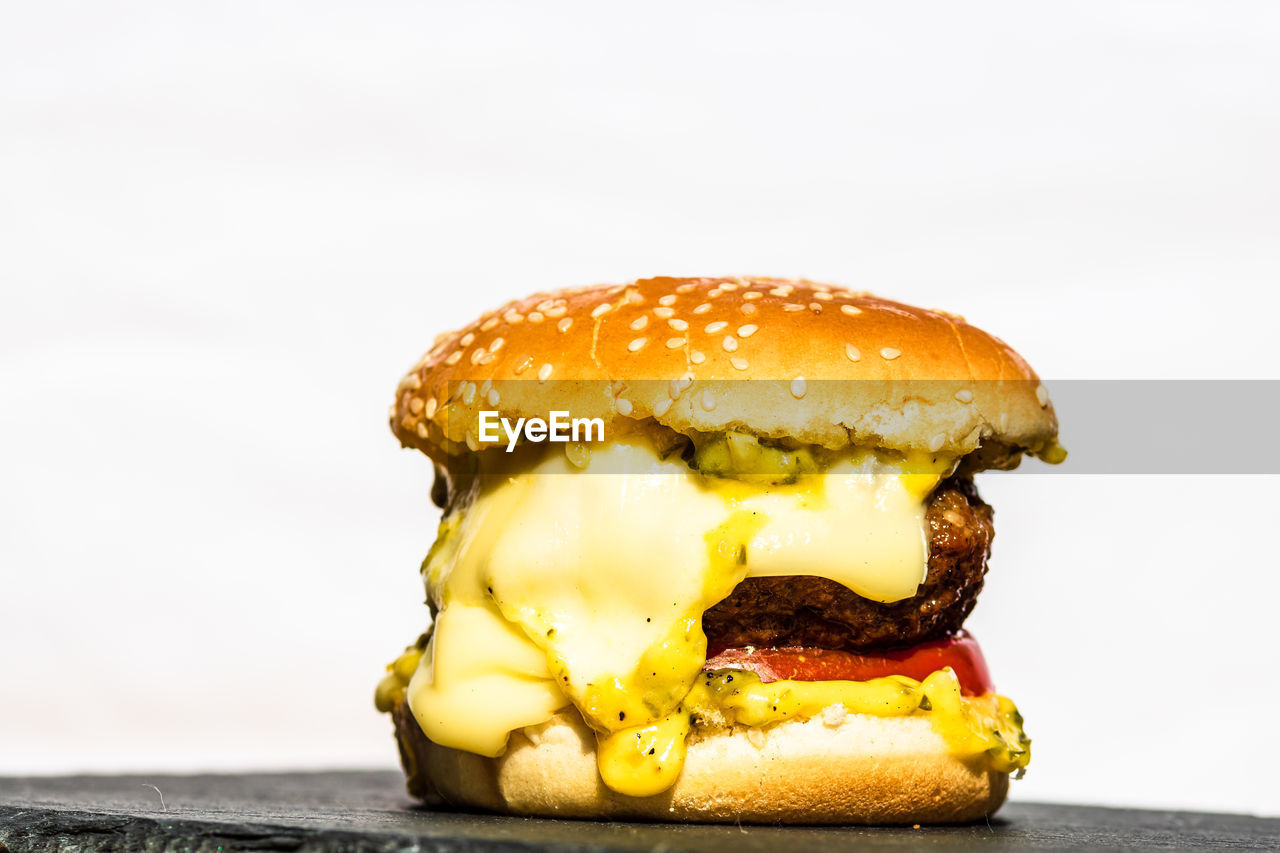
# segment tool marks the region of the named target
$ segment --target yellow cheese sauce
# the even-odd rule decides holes
[[[884,715],[932,713],[949,742],[985,753],[999,727],[1001,708],[947,693],[903,678],[867,682],[750,682],[751,676],[736,674],[732,690],[702,675],[706,654],[701,615],[748,576],[815,575],[835,580],[868,599],[889,602],[912,596],[926,575],[928,554],[923,501],[951,464],[949,460],[890,460],[869,451],[850,451],[825,458],[822,473],[800,473],[785,484],[710,476],[660,452],[640,433],[594,446],[590,455],[575,459],[558,450],[541,451],[475,478],[445,521],[423,569],[428,595],[439,611],[428,644],[398,660],[378,691],[379,708],[404,698],[427,736],[443,745],[488,756],[502,755],[511,732],[541,723],[571,703],[598,735],[601,776],[610,788],[636,797],[657,793],[672,785],[682,766],[685,738],[701,712],[715,711],[743,725],[760,726],[841,703],[851,712]]]
[[[677,780],[683,764],[686,741],[692,729],[709,720],[714,725],[733,724],[761,728],[786,720],[818,717],[836,707],[843,713],[889,717],[925,715],[955,757],[984,760],[993,770],[1010,773],[1022,771],[1030,761],[1030,741],[1023,732],[1021,716],[1011,699],[994,694],[978,697],[964,697],[952,669],[944,668],[919,681],[900,675],[862,681],[777,681],[764,684],[755,673],[728,669],[702,673],[674,711],[651,723],[597,733],[597,760],[603,782],[613,790],[632,796],[651,796],[666,790]],[[423,653],[412,647],[390,665],[374,696],[378,710],[389,711],[404,698],[410,678]]]
[[[422,651],[414,647],[410,647],[386,667],[387,673],[379,682],[375,691],[375,706],[379,712],[390,713],[397,704],[405,700],[407,686],[422,657]]]
[[[919,682],[901,675],[863,681],[780,681],[764,683],[752,672],[721,670],[704,674],[687,694],[679,709],[653,725],[599,735],[599,766],[603,780],[613,790],[636,797],[658,794],[673,784],[679,772],[690,727],[707,718],[752,727],[763,727],[786,720],[812,718],[838,706],[846,713],[891,717],[925,714],[952,754],[966,759],[982,756],[991,768],[1005,773],[1024,770],[1030,758],[1030,742],[1023,731],[1021,717],[1011,701],[1002,696],[963,697],[952,669],[943,668]]]

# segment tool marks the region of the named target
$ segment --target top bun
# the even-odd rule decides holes
[[[533,295],[489,312],[457,332],[442,335],[400,383],[391,415],[391,428],[404,445],[422,450],[438,462],[483,448],[477,422],[479,410],[499,411],[503,417],[546,417],[550,410],[568,410],[572,417],[604,418],[607,436],[646,417],[682,434],[737,430],[836,449],[848,446],[970,454],[981,449],[982,466],[1013,465],[1023,451],[1055,462],[1061,457],[1055,413],[1035,372],[1011,347],[952,314],[918,308],[829,285],[768,278],[661,278]]]

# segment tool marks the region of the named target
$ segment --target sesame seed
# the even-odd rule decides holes
[[[706,357],[704,353],[697,350],[692,350],[689,355],[690,361],[694,364],[700,364],[704,362]]]
[[[489,404],[496,407],[500,401],[500,396],[498,390],[495,388],[491,388],[486,396],[486,398]]]
[[[665,319],[673,317],[675,313],[673,308],[662,306],[653,309],[654,315],[660,318]]]
[[[693,383],[693,377],[691,373],[687,372],[680,377],[676,379],[669,380],[668,389],[668,395],[672,400],[676,399],[686,391]]]
[[[505,339],[501,337],[497,337],[489,344],[489,350],[491,353],[495,353],[502,348],[505,343]]]
[[[644,302],[644,297],[638,290],[628,290],[626,296],[627,302],[630,304],[640,304]]]
[[[970,403],[973,399],[973,394],[971,390],[966,389],[962,389],[957,391],[954,396],[957,401],[964,403]]]
[[[856,362],[860,360],[861,354],[857,348],[851,344],[845,344],[845,353],[849,360]]]
[[[717,287],[712,289],[708,292],[708,296],[712,298],[719,297],[724,292],[721,288]]]
[[[795,312],[804,310],[805,306],[800,304],[792,303],[785,303],[782,309],[786,312]]]
[[[1006,431],[1008,426],[1008,413],[1006,412],[1000,414],[999,421],[999,430],[1002,432]]]
[[[573,318],[565,317],[558,320],[557,327],[558,331],[563,333],[569,330],[573,323]]]
[[[758,330],[758,326],[753,324],[747,324],[742,326],[738,327],[737,332],[740,337],[746,338],[751,336]]]
[[[673,330],[682,332],[687,330],[690,327],[687,321],[677,318],[672,318],[668,320],[668,324]]]
[[[549,379],[553,371],[553,365],[549,363],[545,363],[539,368],[537,376],[540,382],[544,382]]]
[[[417,373],[413,372],[406,375],[401,381],[398,386],[397,391],[412,390],[416,391],[421,388],[421,380]]]
[[[503,314],[503,319],[508,323],[514,325],[523,322],[524,318],[522,314],[514,310],[509,310]]]
[[[410,413],[416,415],[422,411],[424,404],[422,398],[413,397],[409,399],[408,408]]]
[[[648,315],[642,314],[635,319],[629,324],[629,328],[634,331],[639,331],[643,329],[648,325],[649,319]]]
[[[635,352],[641,349],[647,342],[647,337],[640,337],[632,340],[627,347],[630,352]]]
[[[731,292],[737,290],[740,286],[736,283],[732,283],[727,282],[719,284],[719,288],[724,291]]]
[[[831,293],[824,291],[818,291],[813,294],[815,299],[825,301],[829,301],[833,299],[833,297]]]
[[[711,412],[715,407],[715,399],[713,393],[709,390],[704,390],[700,398],[700,406],[706,411]]]
[[[624,416],[629,416],[633,410],[633,404],[627,399],[619,397],[615,402],[616,409],[618,413]]]
[[[435,397],[430,397],[426,402],[423,413],[425,418],[430,419],[435,415],[438,405],[438,403]]]
[[[532,323],[538,323],[544,321],[544,316],[541,312],[533,311],[528,314],[527,319]]]
[[[745,358],[735,357],[730,359],[731,364],[736,370],[744,371],[748,369],[749,365],[748,361]]]
[[[701,303],[693,309],[693,313],[698,315],[703,314],[711,310],[711,303]]]
[[[670,306],[674,304],[677,297],[673,294],[669,294],[659,298],[659,305],[664,306]]]
[[[428,436],[428,430],[425,422],[421,422],[417,424],[416,431],[417,435],[422,439],[426,439]]]
[[[801,376],[797,376],[790,384],[790,392],[795,398],[799,399],[804,397],[807,389],[805,379]]]
[[[673,401],[667,397],[661,400],[654,406],[653,411],[654,415],[659,417],[665,414],[670,408]]]
[[[740,311],[745,315],[750,315],[755,313],[758,307],[752,303],[746,303],[740,306]]]
[[[555,304],[555,300],[551,299],[545,299],[537,304],[535,307],[537,311],[545,312],[551,308]]]
[[[488,318],[480,327],[480,330],[486,332],[491,330],[497,326],[500,322],[498,318],[496,316]]]
[[[488,352],[482,348],[478,348],[472,352],[470,360],[471,364],[479,364],[488,359],[492,358]]]
[[[519,361],[514,369],[515,374],[519,375],[526,371],[533,364],[534,360],[531,356],[526,355]]]
[[[680,285],[676,288],[676,292],[680,294],[686,294],[690,292],[695,289],[695,285],[688,283]]]
[[[469,405],[474,401],[476,390],[476,385],[471,382],[464,382],[462,385],[462,389],[461,398],[464,404]]]
[[[892,360],[897,358],[902,354],[899,350],[889,347],[885,347],[880,350],[880,355],[887,360]]]
[[[861,309],[856,306],[849,304],[843,304],[841,307],[841,312],[850,316],[854,316],[862,313]]]
[[[710,334],[716,334],[728,327],[728,323],[724,321],[716,321],[706,325],[704,328],[705,333]]]
[[[812,302],[807,306],[810,310],[817,314],[822,314],[822,305],[817,302]]]
[[[459,341],[459,345],[464,348],[469,346],[475,341],[475,334],[469,332],[462,337]]]
[[[563,305],[556,305],[545,310],[544,313],[551,318],[556,318],[561,317],[567,313],[567,307]]]
[[[752,301],[757,300],[762,298],[764,294],[757,291],[750,291],[742,293],[742,298],[745,300]]]
[[[784,298],[789,296],[792,292],[792,288],[785,286],[770,289],[769,294],[777,297]]]
[[[948,436],[944,433],[940,433],[934,436],[933,436],[928,445],[928,449],[932,452],[938,451],[946,442]]]
[[[738,341],[732,336],[726,336],[723,340],[722,344],[723,348],[726,352],[735,352],[738,348]]]
[[[598,304],[591,312],[591,317],[595,319],[599,318],[609,311],[610,311],[612,306],[606,302]]]
[[[686,343],[686,338],[682,337],[674,337],[666,340],[666,348],[673,349],[681,347]]]
[[[493,386],[492,379],[486,379],[479,387],[479,393],[481,397],[486,396],[488,392]]]
[[[444,363],[451,366],[457,364],[462,358],[462,350],[456,350],[444,359]]]
[[[1049,402],[1049,396],[1046,388],[1042,385],[1038,385],[1035,391],[1039,405],[1043,408],[1047,406]]]
[[[474,452],[478,451],[479,445],[471,430],[467,430],[465,434],[465,441],[468,449]]]

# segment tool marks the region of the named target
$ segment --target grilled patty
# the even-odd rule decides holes
[[[742,581],[729,596],[704,613],[703,625],[710,651],[746,645],[761,647],[803,646],[861,651],[901,648],[945,636],[959,629],[973,608],[982,585],[993,534],[992,509],[980,499],[970,478],[952,477],[940,484],[930,499],[925,517],[930,531],[928,573],[914,597],[886,604],[866,599],[832,580],[811,576],[750,578]]]

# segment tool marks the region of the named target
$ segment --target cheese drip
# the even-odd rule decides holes
[[[955,673],[949,667],[934,672],[922,682],[903,676],[892,676],[864,681],[778,681],[764,684],[755,673],[733,670],[706,673],[695,683],[678,710],[655,725],[613,735],[600,745],[600,766],[603,779],[613,790],[639,797],[661,792],[675,782],[683,759],[687,734],[696,721],[711,719],[725,723],[759,727],[795,718],[812,718],[836,708],[843,712],[888,717],[925,713],[952,755],[964,758],[984,756],[989,767],[1000,772],[1022,771],[1030,761],[1030,742],[1022,728],[1022,718],[1011,701],[1001,696],[963,697]]]
[[[545,452],[524,470],[477,478],[470,500],[442,524],[441,537],[423,568],[429,595],[439,609],[433,636],[407,689],[409,705],[426,735],[439,744],[489,756],[502,754],[510,732],[540,722],[572,703],[598,735],[601,776],[610,788],[639,797],[669,788],[679,773],[690,720],[684,704],[705,663],[706,641],[701,629],[701,614],[748,576],[811,575],[827,577],[874,601],[893,601],[912,596],[928,570],[923,500],[939,475],[903,474],[868,452],[846,452],[824,471],[789,486],[766,486],[702,476],[677,459],[662,459],[643,436],[633,435],[594,447],[584,471],[556,451]]]
[[[603,778],[612,789],[635,796],[669,787],[679,775],[689,731],[698,724],[762,727],[790,719],[834,716],[837,721],[850,713],[883,716],[925,715],[946,744],[950,753],[962,758],[982,757],[993,770],[1010,773],[1023,771],[1030,761],[1030,741],[1024,733],[1022,717],[1012,701],[1001,695],[965,697],[951,668],[943,668],[920,682],[901,675],[863,681],[780,681],[765,683],[749,671],[723,670],[701,674],[677,710],[653,725],[635,728],[599,738],[598,762]],[[388,713],[404,698],[407,684],[423,653],[411,647],[389,667],[374,696],[378,709]]]

